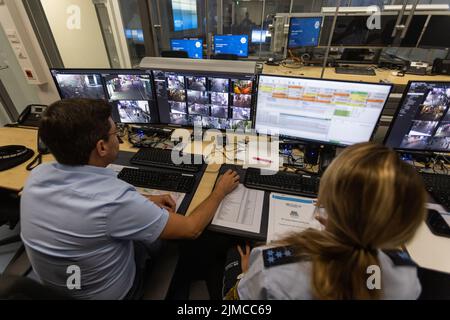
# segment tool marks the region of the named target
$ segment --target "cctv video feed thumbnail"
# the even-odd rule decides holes
[[[118,101],[116,103],[121,123],[152,123],[152,119],[149,101],[139,101],[124,100]]]
[[[230,90],[229,81],[228,79],[216,78],[211,78],[209,79],[210,83],[210,91],[214,92],[225,93],[229,93]]]
[[[236,107],[246,108],[250,108],[251,106],[252,100],[253,86],[253,82],[248,80],[234,80],[233,83],[233,94],[234,92],[233,105]]]
[[[206,77],[187,77],[188,88],[189,90],[202,91],[207,91],[207,84]]]
[[[63,99],[83,98],[90,99],[106,99],[104,90],[101,78],[101,76],[97,74],[56,74],[55,76]]]
[[[202,117],[200,116],[189,115],[183,114],[172,113],[170,116],[171,124],[179,125],[184,126],[202,126]]]
[[[430,148],[434,150],[450,150],[450,110],[449,106],[450,100],[450,89],[438,88],[433,88],[426,97],[424,102],[420,105],[419,109],[413,121],[409,134],[405,136],[400,147],[411,149],[421,149]]]
[[[105,78],[107,89],[111,100],[151,100],[152,96],[151,79],[149,75],[106,75]]]

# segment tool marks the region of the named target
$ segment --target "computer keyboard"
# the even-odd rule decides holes
[[[336,67],[335,70],[336,73],[341,74],[348,74],[361,75],[372,76],[376,76],[376,72],[372,69],[371,68],[351,67]]]
[[[180,173],[171,173],[146,170],[129,168],[125,168],[119,173],[118,178],[136,187],[160,190],[180,192],[183,193],[190,193],[194,188],[196,180],[194,176]]]
[[[250,168],[246,170],[244,185],[249,188],[283,193],[311,197],[316,197],[319,189],[320,177],[316,175],[299,174],[284,172],[279,172],[274,175],[261,175],[260,169]]]
[[[425,183],[426,189],[430,193],[434,200],[444,207],[446,211],[450,211],[450,175],[427,173],[420,172],[421,175]]]
[[[194,164],[194,156],[190,154],[190,164],[174,164],[172,161],[172,150],[168,150],[149,148],[143,148],[131,159],[131,163],[134,164],[146,166],[156,167],[169,169],[188,172],[196,173],[201,169],[203,165]]]

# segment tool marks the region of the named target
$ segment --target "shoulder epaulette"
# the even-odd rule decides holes
[[[417,265],[412,259],[408,253],[408,252],[400,250],[384,250],[383,252],[393,261],[394,265],[399,266],[408,266],[417,267]]]
[[[264,264],[265,268],[268,268],[281,265],[293,263],[299,261],[297,256],[295,256],[293,247],[289,247],[283,246],[285,247],[280,247],[263,250],[263,256]]]

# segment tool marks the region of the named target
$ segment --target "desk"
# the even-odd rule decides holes
[[[37,155],[37,130],[17,128],[0,128],[0,146],[11,145],[23,145],[33,150],[34,150]],[[30,173],[25,167],[33,160],[31,158],[29,161],[17,167],[0,173],[0,189],[6,189],[17,193],[22,190]],[[187,212],[189,214],[202,202],[208,197],[212,190],[220,168],[220,165],[209,165],[206,171]],[[120,145],[120,150],[128,152],[137,152],[138,149],[134,148],[127,140],[124,143]],[[193,150],[191,149],[201,150],[206,145],[202,144],[197,146],[193,144],[186,146],[185,150]],[[50,155],[43,156],[43,163],[48,162],[55,161],[54,157]]]
[[[429,230],[424,222],[414,239],[406,246],[412,257],[418,264],[424,267],[444,272],[450,273],[450,239],[434,236]],[[0,145],[17,144],[26,146],[36,151],[37,130],[13,128],[0,128]],[[220,165],[215,164],[209,165],[197,190],[188,210],[187,214],[191,213],[211,192],[219,172]],[[18,192],[21,191],[28,177],[29,173],[25,168],[28,162],[13,169],[0,173],[0,188],[6,189]],[[205,147],[205,143],[199,142],[195,142],[185,147],[185,150],[200,150]],[[121,151],[135,152],[138,150],[132,147],[127,141],[120,146]],[[53,156],[44,156],[44,162],[54,161]]]
[[[34,151],[36,156],[38,154],[37,149],[37,130],[32,129],[10,128],[0,128],[0,146],[11,145],[23,145]],[[0,172],[0,188],[16,192],[20,192],[25,184],[25,183],[30,173],[26,170],[26,166],[33,160],[31,159],[23,164],[10,170]],[[43,162],[55,161],[54,160],[53,156],[49,155],[43,156]]]
[[[326,68],[323,78],[335,80],[357,81],[378,83],[381,81],[386,81],[395,85],[404,86],[411,80],[424,81],[450,81],[450,76],[440,75],[433,76],[407,75],[400,77],[392,75],[392,70],[376,70],[376,76],[355,75],[343,74],[337,74],[334,68]],[[280,66],[274,66],[264,65],[263,74],[277,75],[299,77],[320,78],[322,70],[322,67],[308,66],[296,69]]]

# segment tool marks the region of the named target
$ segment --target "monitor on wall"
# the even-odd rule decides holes
[[[176,32],[187,30],[196,29],[198,28],[197,2],[198,0],[172,0],[172,10],[174,30]]]

